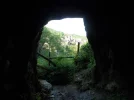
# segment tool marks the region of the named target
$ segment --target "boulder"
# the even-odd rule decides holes
[[[39,80],[40,83],[43,89],[49,91],[52,89],[52,85],[50,83],[45,80]]]

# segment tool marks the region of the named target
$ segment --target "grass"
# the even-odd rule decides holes
[[[44,59],[40,57],[37,58],[37,63],[38,77],[44,79],[45,79],[51,83],[58,84],[63,84],[67,83],[72,82],[74,78],[74,74],[79,71],[84,69],[88,68],[92,69],[95,65],[95,62],[92,50],[90,45],[88,43],[86,44],[82,46],[81,46],[79,54],[74,58],[63,58],[59,57],[55,59],[51,60],[56,64],[56,67],[54,67],[54,66],[50,64],[50,66],[48,65],[48,61],[47,61]],[[61,83],[62,82],[64,83]]]
[[[73,78],[75,71],[75,67],[74,60],[72,59],[65,58],[61,58],[59,57],[58,59],[54,59],[52,60],[56,65],[56,67],[55,67],[51,65],[49,67],[48,62],[44,61],[44,59],[40,58],[37,59],[39,68],[38,66],[37,68],[38,72],[38,76],[39,78],[43,78],[54,84],[65,84],[70,82],[74,79]],[[62,81],[64,83],[59,83]]]

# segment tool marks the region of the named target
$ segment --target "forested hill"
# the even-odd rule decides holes
[[[59,31],[55,30],[51,28],[46,27],[49,31],[56,34],[64,37],[65,36],[73,36],[71,37],[75,39],[79,39],[86,40],[87,42],[87,37],[86,36],[82,36],[74,34],[70,34]]]

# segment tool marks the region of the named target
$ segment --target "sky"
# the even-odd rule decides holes
[[[47,25],[46,26],[46,27],[51,28],[55,30],[65,32],[63,33],[74,34],[84,36],[86,36],[85,26],[84,25],[83,18],[64,18],[66,19],[57,20],[53,20],[49,21]]]

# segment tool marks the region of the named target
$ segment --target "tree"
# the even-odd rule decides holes
[[[61,38],[62,38],[64,33],[63,32],[59,32],[49,28],[45,27],[44,27],[42,32],[41,39],[40,38],[39,44],[40,44],[38,48],[41,54],[48,57],[48,53],[50,50],[51,48],[51,54],[52,56],[56,56],[56,52],[54,51],[57,51],[64,52],[64,48],[60,46],[62,45],[62,43]],[[46,49],[45,45],[47,42],[48,46]]]

